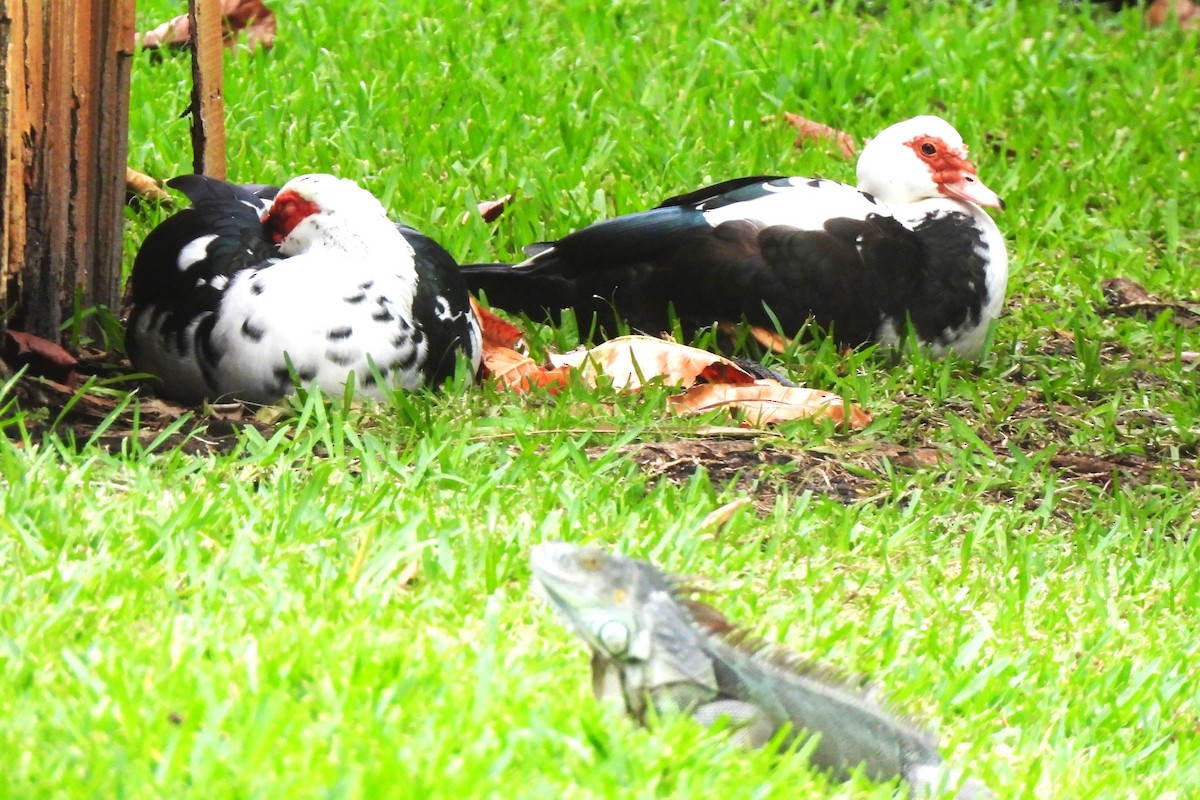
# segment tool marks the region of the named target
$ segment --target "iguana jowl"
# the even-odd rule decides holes
[[[687,713],[706,726],[728,717],[736,741],[760,748],[786,728],[781,744],[787,746],[798,737],[820,735],[810,757],[814,764],[842,778],[859,764],[876,781],[901,777],[911,786],[913,796],[926,796],[954,779],[943,773],[943,761],[932,736],[882,707],[861,689],[794,656],[752,640],[711,607],[689,597],[686,585],[649,564],[589,547],[554,542],[537,545],[532,552],[532,574],[552,603],[592,649],[593,687],[598,698],[622,706],[630,716],[644,724],[649,705],[659,713]],[[954,796],[959,800],[978,800],[993,796],[984,786],[968,780]]]

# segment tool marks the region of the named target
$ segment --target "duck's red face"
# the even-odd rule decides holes
[[[303,219],[318,212],[318,206],[310,200],[300,196],[297,192],[288,190],[278,194],[262,221],[266,234],[274,244],[279,245]]]
[[[930,135],[921,135],[905,143],[929,169],[933,180],[942,194],[979,205],[993,207],[1003,210],[1004,204],[998,195],[982,183],[976,176],[976,168],[966,156],[965,151],[949,144],[939,137]]]

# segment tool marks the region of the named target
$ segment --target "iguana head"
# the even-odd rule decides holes
[[[534,547],[531,556],[532,573],[536,582],[544,591],[552,605],[563,615],[594,650],[612,659],[624,661],[647,660],[651,652],[651,627],[645,619],[648,599],[656,592],[669,596],[672,589],[667,577],[649,564],[594,548],[558,542],[548,542]]]

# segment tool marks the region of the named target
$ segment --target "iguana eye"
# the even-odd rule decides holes
[[[610,621],[603,624],[598,631],[598,638],[601,645],[610,655],[617,656],[624,654],[629,648],[629,631],[623,624],[614,621]]]

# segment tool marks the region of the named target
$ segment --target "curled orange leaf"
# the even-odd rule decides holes
[[[567,383],[571,378],[570,369],[546,369],[522,352],[524,348],[524,335],[518,327],[502,319],[480,304],[472,296],[471,303],[480,325],[482,334],[482,354],[480,370],[480,378],[493,377],[502,385],[519,392],[529,391],[534,386],[546,387],[552,394]]]
[[[751,326],[750,331],[751,335],[760,345],[774,353],[784,353],[787,349],[793,345],[793,341],[777,332],[772,330],[756,326]]]
[[[509,348],[491,347],[484,350],[481,369],[486,377],[494,377],[502,385],[519,392],[526,392],[537,386],[543,387],[552,393],[567,385],[571,377],[570,368],[546,369],[527,356]]]
[[[659,377],[665,385],[688,387],[700,381],[718,381],[728,384],[751,384],[756,378],[731,360],[703,350],[649,336],[632,335],[611,339],[593,348],[581,348],[562,354],[550,354],[550,360],[556,368],[566,367],[576,370],[580,379],[590,386],[595,386],[600,375],[610,377],[615,388],[631,391],[639,389],[646,382]]]
[[[491,223],[496,221],[513,201],[515,196],[511,193],[497,199],[481,201],[477,202],[477,210],[484,223]],[[469,223],[473,215],[468,210],[460,216],[459,223],[465,225]]]
[[[793,146],[797,149],[802,149],[808,141],[819,144],[828,140],[835,144],[846,159],[853,158],[857,151],[857,147],[853,137],[849,134],[822,123],[810,120],[800,115],[784,111],[784,119],[797,129],[798,134]]]
[[[862,430],[871,420],[870,415],[859,407],[830,392],[803,387],[784,386],[775,381],[761,380],[750,385],[706,384],[693,386],[682,394],[668,398],[671,408],[678,413],[698,414],[721,408],[743,413],[747,422],[756,427],[802,418],[827,417],[851,429]]]
[[[1177,16],[1180,25],[1195,27],[1200,21],[1200,5],[1192,0],[1152,0],[1147,9],[1147,22],[1150,27],[1163,26],[1172,15]]]
[[[475,298],[471,297],[471,305],[480,324],[485,351],[490,346],[518,349],[523,348],[524,336],[521,330],[516,326],[501,318],[480,304]]]
[[[150,176],[127,167],[126,172],[126,194],[142,197],[168,205],[173,205],[173,198],[162,187],[161,183]]]

